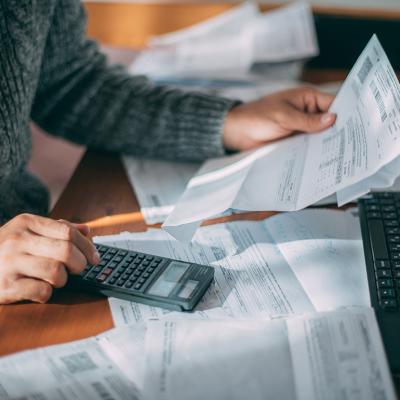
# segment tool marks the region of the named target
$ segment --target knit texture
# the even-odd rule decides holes
[[[48,209],[48,193],[40,182],[25,171],[31,150],[31,140],[29,125],[30,119],[50,133],[87,146],[142,156],[179,160],[200,160],[224,154],[221,134],[224,120],[227,113],[235,103],[229,100],[201,94],[185,93],[165,87],[156,86],[142,76],[130,76],[119,66],[107,66],[105,56],[100,52],[96,43],[85,38],[86,20],[84,11],[79,0],[0,0],[0,224],[22,212],[46,214]]]

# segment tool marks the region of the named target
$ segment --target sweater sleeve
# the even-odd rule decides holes
[[[104,149],[132,154],[171,159],[198,160],[223,154],[222,129],[225,117],[235,102],[230,100],[196,93],[189,94],[165,87],[156,86],[143,76],[130,76],[119,66],[108,66],[104,55],[100,52],[96,43],[85,37],[86,21],[85,14],[79,0],[59,0],[54,10],[53,17],[46,41],[39,81],[32,109],[31,117],[39,125],[49,132],[75,142]]]

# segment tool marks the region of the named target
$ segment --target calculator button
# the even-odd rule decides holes
[[[394,212],[384,212],[383,214],[383,218],[386,219],[395,219],[397,218],[397,214]]]
[[[393,274],[394,278],[400,278],[400,270],[396,269],[398,270],[394,270]]]
[[[107,262],[106,260],[101,260],[99,264],[97,265],[101,267],[102,267],[106,266]]]
[[[380,278],[382,279],[378,279],[377,282],[378,288],[386,288],[393,287],[393,280],[389,278]]]
[[[139,290],[142,286],[142,284],[137,283],[134,287],[134,289]]]
[[[129,281],[125,284],[126,289],[127,288],[132,288],[133,284],[133,282]]]
[[[376,273],[377,277],[378,278],[390,278],[392,277],[392,273],[390,269],[380,269],[379,271],[378,269]],[[400,275],[399,273],[399,277],[400,279]]]
[[[100,282],[104,282],[108,277],[108,275],[107,275],[103,273],[104,274],[102,274],[97,277],[97,281]]]
[[[130,265],[126,263],[125,263],[121,265],[120,264],[120,268],[125,269]]]
[[[117,279],[118,278],[113,277],[109,279],[108,283],[112,284],[116,284],[115,283]]]
[[[147,279],[141,278],[138,280],[138,283],[143,284],[146,280]]]
[[[126,280],[124,279],[120,279],[119,281],[118,279],[117,285],[119,286],[123,286],[125,284]]]
[[[149,272],[145,272],[143,275],[143,278],[147,278],[151,275],[150,274]],[[400,276],[399,277],[400,279]]]
[[[392,261],[392,264],[391,262],[392,267],[396,269],[400,269],[400,260],[396,260],[398,261]]]
[[[118,262],[118,263],[122,261],[123,257],[122,257],[118,255],[114,257],[113,261]]]
[[[387,206],[383,206],[382,209],[383,212],[392,212],[396,211],[396,210],[395,206],[391,205],[385,205]]]
[[[112,254],[108,253],[104,255],[103,258],[103,259],[108,261],[112,259],[113,255],[112,257]]]
[[[113,271],[114,270],[110,268],[106,268],[103,272],[103,274],[110,275]]]
[[[116,274],[115,272],[113,276],[117,278],[118,278],[122,275],[121,274],[120,272],[116,272]]]
[[[143,261],[141,265],[146,267],[150,265],[150,262],[145,260],[146,261]]]
[[[124,257],[129,253],[125,250],[120,250],[118,253],[120,256]]]
[[[370,219],[381,219],[382,217],[381,213],[379,212],[373,211],[375,212],[367,212],[367,218]]]
[[[126,272],[128,274],[132,274],[134,270],[135,269],[131,267],[127,269]]]
[[[126,262],[131,263],[134,259],[136,257],[132,256],[128,256],[126,259]]]
[[[98,266],[97,266],[93,268],[93,272],[97,273],[101,272],[103,268]]]
[[[113,268],[117,267],[118,263],[114,261],[112,261],[107,265],[109,268]]]
[[[97,274],[98,273],[92,272],[88,274],[86,278],[90,280],[94,280],[96,278]]]
[[[113,255],[117,253],[118,250],[113,248],[110,248],[108,252],[109,254],[113,254]]]

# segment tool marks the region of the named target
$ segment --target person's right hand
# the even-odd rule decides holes
[[[21,214],[11,220],[0,228],[0,304],[6,304],[26,300],[43,303],[49,300],[52,294],[53,288],[60,288],[66,284],[68,277],[68,273],[79,274],[88,263],[96,264],[100,261],[100,257],[91,241],[86,237],[89,233],[89,228],[85,225],[72,224],[66,221],[58,221],[29,214]]]

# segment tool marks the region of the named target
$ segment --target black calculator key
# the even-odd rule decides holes
[[[116,254],[118,250],[113,248],[110,248],[108,252],[110,254]]]
[[[388,260],[375,260],[375,269],[390,268],[390,261]]]
[[[143,284],[146,280],[147,279],[141,278],[138,280],[138,283]]]
[[[391,278],[392,276],[392,271],[389,269],[378,269],[376,273],[377,278]]]
[[[125,284],[126,289],[127,288],[132,288],[133,284],[133,282],[129,281]]]
[[[95,266],[97,267],[94,267],[92,271],[96,273],[97,273],[101,272],[103,268],[99,266]]]
[[[143,278],[147,278],[151,275],[150,274],[149,272],[145,272],[143,275]]]
[[[129,278],[129,276],[131,275],[126,273],[122,275],[122,279],[126,279],[125,280]]]
[[[121,275],[121,273],[117,271],[116,274],[115,272],[113,276],[117,278],[119,278]]]
[[[116,284],[115,283],[117,279],[118,278],[113,277],[109,279],[108,283],[112,284]]]
[[[367,218],[370,219],[378,219],[382,218],[382,217],[381,213],[376,211],[371,211],[373,212],[367,212]]]
[[[110,261],[112,262],[109,262],[107,266],[111,268],[113,268],[117,267],[118,263],[114,261]]]
[[[97,277],[97,281],[100,282],[104,282],[108,277],[108,275],[107,275],[103,273],[101,274]]]
[[[125,250],[119,250],[118,253],[120,256],[124,257],[129,253]]]
[[[88,274],[86,278],[90,280],[94,280],[96,278],[97,274],[98,273],[92,272]]]
[[[108,253],[104,255],[103,258],[103,259],[108,261],[112,259],[113,255],[109,253]]]
[[[381,307],[385,309],[396,309],[398,304],[396,299],[382,299],[380,303]]]
[[[397,218],[397,214],[394,212],[384,212],[383,214],[383,218],[386,219],[390,219],[392,220]]]
[[[142,286],[142,284],[138,283],[134,286],[134,289],[139,290]]]
[[[119,279],[117,283],[118,286],[123,286],[125,284],[126,280],[127,279]]]
[[[384,212],[395,212],[396,210],[395,206],[391,205],[388,205],[384,206],[380,209]],[[370,207],[372,206],[367,206]]]
[[[398,269],[396,270],[394,270],[393,274],[394,278],[399,278],[400,280],[400,270]]]
[[[129,264],[128,263],[124,263],[119,266],[121,267],[119,268],[124,269],[128,268]]]
[[[131,267],[127,269],[126,272],[128,274],[132,274],[134,270],[135,269]]]
[[[118,262],[118,263],[122,261],[123,259],[124,258],[118,255],[116,256],[115,256],[113,260],[116,262]]]
[[[390,288],[386,288],[388,289],[380,289],[380,291],[378,293],[380,298],[382,299],[386,299],[395,298],[396,296],[395,290]]]
[[[388,242],[391,243],[400,244],[400,235],[389,235],[388,238]]]
[[[102,267],[106,266],[107,262],[106,260],[101,260],[99,264],[97,265],[101,267]]]
[[[393,287],[393,280],[389,278],[381,278],[377,280],[378,289],[379,288],[386,288]]]
[[[126,262],[131,263],[134,259],[136,257],[130,256],[129,255],[126,259]]]
[[[129,280],[129,281],[133,282],[133,283],[137,281],[138,278],[139,277],[134,275],[130,277]]]

